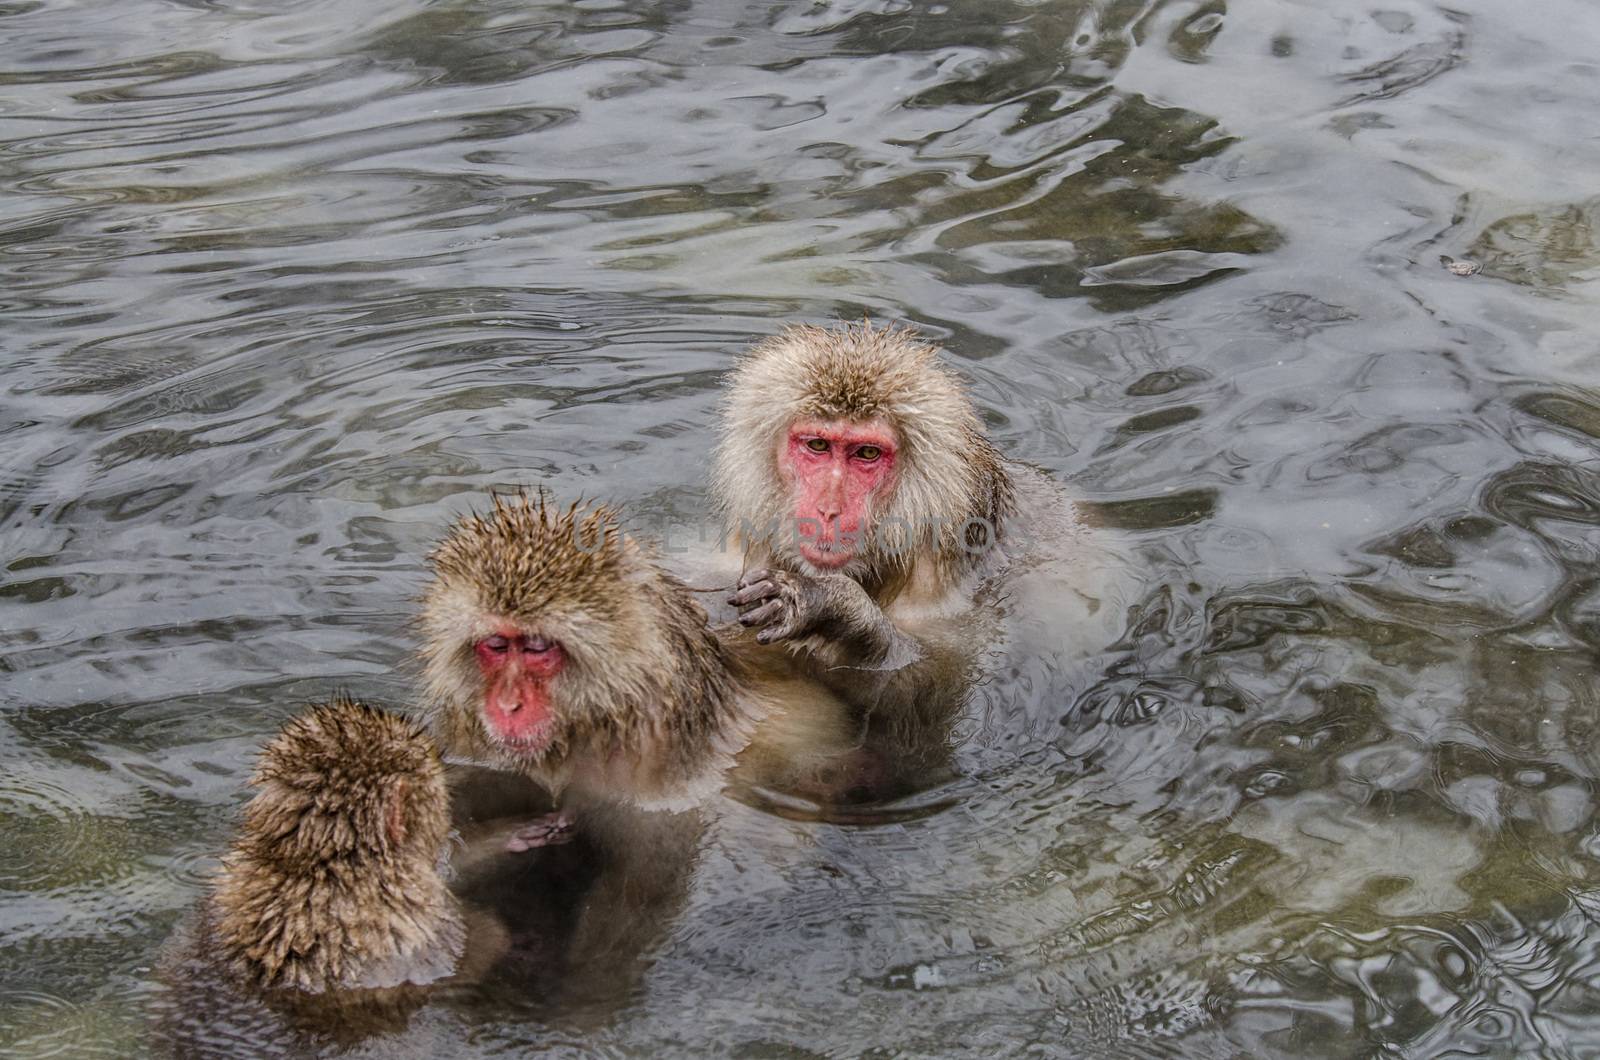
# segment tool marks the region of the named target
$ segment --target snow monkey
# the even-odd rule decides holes
[[[156,1044],[188,1056],[237,1034],[245,1038],[288,1031],[292,1039],[353,1043],[371,1034],[397,1031],[426,999],[431,985],[462,973],[462,964],[492,961],[501,942],[492,923],[462,909],[441,873],[450,827],[450,803],[440,756],[424,730],[414,722],[341,696],[292,718],[262,752],[251,782],[257,789],[209,893],[169,948],[162,974],[172,988],[157,1026]],[[463,958],[471,925],[478,961]]]
[[[425,594],[422,619],[426,696],[440,743],[454,756],[532,777],[562,802],[563,811],[545,816],[507,841],[516,850],[565,839],[575,813],[606,804],[666,812],[693,808],[719,789],[761,722],[791,706],[803,718],[775,728],[789,739],[815,715],[817,728],[844,710],[829,692],[789,673],[767,678],[741,661],[738,634],[724,640],[708,627],[706,614],[681,583],[663,571],[624,533],[610,509],[557,508],[540,497],[496,497],[489,512],[461,519],[430,557],[434,577]],[[766,762],[805,758],[803,746],[792,755],[769,748],[752,751]]]
[[[843,703],[809,679],[744,663],[741,642],[754,639],[737,624],[720,637],[686,587],[660,569],[609,508],[560,507],[540,496],[495,496],[487,511],[461,518],[430,556],[432,576],[422,603],[424,701],[442,748],[456,760],[452,790],[458,821],[498,842],[467,843],[467,849],[533,851],[525,857],[484,860],[458,890],[476,906],[496,911],[520,940],[566,936],[548,965],[556,971],[551,989],[570,1004],[624,995],[682,906],[705,827],[717,817],[707,804],[738,768],[737,784],[804,790],[829,785],[807,782],[805,769],[838,771],[836,748],[855,738],[853,726],[827,740],[818,737],[847,713]],[[539,923],[544,897],[582,893],[570,917]],[[532,780],[547,798],[518,796],[513,774]],[[547,952],[519,946],[510,961],[527,966],[521,952]]]
[[[960,379],[939,360],[938,350],[907,329],[860,324],[844,327],[793,326],[753,347],[730,375],[713,475],[713,495],[745,566],[730,601],[760,643],[785,646],[797,671],[813,676],[859,709],[894,727],[947,719],[965,698],[981,656],[999,637],[997,600],[1028,590],[1047,572],[1055,596],[1073,596],[1079,611],[1096,611],[1100,602],[1082,591],[1085,573],[1062,576],[1077,563],[1085,528],[1061,492],[1041,471],[1006,460],[991,443]],[[1060,644],[1065,619],[1051,617]]]
[[[225,858],[210,901],[210,919],[215,950],[238,976],[258,987],[310,991],[430,982],[451,975],[463,944],[463,920],[439,870],[451,822],[441,758],[422,729],[413,722],[341,697],[296,716],[264,750],[251,781],[259,792],[246,806],[239,835]]]

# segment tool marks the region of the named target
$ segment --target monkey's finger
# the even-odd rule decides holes
[[[793,636],[796,630],[796,624],[792,617],[780,624],[766,627],[757,633],[757,642],[764,644],[769,644],[779,640],[787,639]]]
[[[522,852],[544,846],[565,844],[575,838],[572,819],[559,811],[534,820],[513,832],[505,841],[505,850],[512,852]]]
[[[766,568],[755,568],[743,573],[738,582],[738,587],[742,589],[755,583],[772,579],[772,572]]]
[[[733,605],[742,606],[777,596],[780,590],[774,581],[765,580],[760,582],[744,587],[729,597],[728,602]]]
[[[772,600],[761,606],[745,613],[740,616],[739,621],[747,627],[768,625],[783,614],[784,608],[782,601]]]
[[[573,840],[574,836],[570,830],[558,830],[540,834],[525,830],[509,837],[505,843],[505,849],[509,852],[522,852],[546,846],[563,845]]]

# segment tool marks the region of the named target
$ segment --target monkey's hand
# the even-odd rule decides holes
[[[760,567],[743,573],[729,603],[738,607],[742,625],[758,628],[757,639],[762,644],[810,639],[831,665],[894,669],[916,660],[921,654],[914,641],[898,630],[859,584],[847,576],[837,574],[807,575]]]
[[[505,849],[514,852],[521,852],[539,847],[564,844],[573,839],[573,820],[566,812],[558,811],[538,818],[526,825],[519,828],[506,839]]]

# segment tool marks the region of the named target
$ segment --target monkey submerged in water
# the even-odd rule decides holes
[[[949,717],[972,682],[977,655],[999,635],[997,600],[1039,590],[1029,605],[1058,644],[1069,623],[1103,608],[1085,544],[1085,528],[1060,490],[1042,472],[1004,459],[989,439],[960,379],[939,361],[938,349],[907,330],[862,324],[840,328],[794,326],[754,347],[731,374],[713,475],[714,496],[746,567],[730,600],[761,643],[786,646],[798,671],[821,681],[859,709],[897,719]]]
[[[345,1043],[399,1030],[439,982],[473,976],[504,950],[498,926],[473,910],[465,915],[441,873],[450,830],[450,806],[441,759],[423,728],[405,719],[341,696],[295,716],[263,750],[250,782],[259,790],[245,808],[239,831],[196,915],[171,943],[162,973],[172,991],[157,1006],[156,1046],[180,1056],[203,1054],[230,1040],[265,1043],[287,1030],[293,1048],[316,1042]]]
[[[293,718],[264,750],[252,780],[259,793],[246,805],[240,833],[224,861],[205,913],[214,954],[238,977],[256,987],[310,992],[429,983],[450,976],[463,949],[464,921],[440,871],[450,826],[449,802],[441,759],[424,730],[414,723],[347,698],[337,698]]]
[[[739,766],[741,782],[800,789],[812,786],[805,770],[834,768],[830,758],[812,752],[841,704],[813,682],[742,665],[734,647],[709,630],[705,611],[627,535],[612,510],[556,506],[540,496],[495,497],[488,511],[461,518],[434,552],[421,615],[425,697],[439,744],[458,762],[453,790],[459,817],[501,849],[536,852],[529,859],[501,859],[459,890],[476,905],[498,912],[517,940],[509,964],[545,967],[541,988],[563,1012],[603,1012],[626,999],[684,905],[704,831],[718,816],[709,802]],[[503,781],[511,773],[533,780],[554,803],[521,801]],[[563,894],[576,896],[566,912],[538,919]],[[504,772],[464,769],[464,762]]]
[[[555,508],[542,497],[494,497],[491,511],[462,518],[429,558],[434,575],[423,599],[425,688],[436,735],[449,753],[533,778],[564,804],[671,811],[691,809],[716,790],[769,707],[740,688],[733,660],[684,586],[658,568],[623,532],[610,509]],[[563,840],[571,823],[569,808],[531,824],[507,842],[514,850]]]

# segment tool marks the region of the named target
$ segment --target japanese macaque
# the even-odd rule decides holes
[[[714,496],[746,566],[729,601],[760,643],[786,646],[800,671],[820,680],[855,707],[900,721],[946,719],[966,695],[982,652],[997,636],[998,600],[1019,587],[996,583],[996,575],[1070,558],[1084,531],[1071,506],[1043,473],[1005,460],[990,441],[960,379],[940,363],[937,349],[907,330],[862,324],[832,329],[797,325],[757,345],[731,373],[714,471]],[[1079,610],[1094,611],[1100,604],[1088,595],[1078,596]],[[1063,593],[1083,593],[1080,587],[1060,582]]]
[[[451,974],[463,945],[463,920],[439,870],[451,822],[441,758],[422,729],[414,723],[347,698],[337,698],[292,719],[265,749],[251,781],[260,791],[245,807],[242,827],[217,879],[208,910],[215,951],[235,975],[255,986],[312,992],[428,983]]]
[[[451,757],[489,770],[460,766],[454,793],[463,830],[479,836],[501,835],[499,847],[519,854],[471,872],[459,893],[502,917],[517,942],[508,959],[541,980],[537,990],[564,1011],[603,1009],[626,992],[647,966],[652,948],[673,924],[687,891],[711,803],[741,756],[751,762],[758,781],[804,769],[826,713],[810,719],[828,701],[843,710],[826,691],[786,673],[767,683],[709,628],[707,616],[686,587],[662,571],[605,507],[584,511],[527,496],[495,497],[489,511],[462,518],[430,557],[433,578],[424,593],[422,619],[425,697],[436,737]],[[754,734],[783,718],[791,704],[797,716],[772,729],[802,743],[799,754],[751,743]],[[506,774],[528,777],[552,802],[520,801]],[[550,915],[550,899],[570,895],[567,914]]]
[[[513,851],[566,841],[576,815],[615,820],[633,811],[681,811],[695,808],[724,786],[737,759],[740,782],[802,791],[814,787],[809,770],[839,771],[833,757],[818,750],[850,744],[855,734],[838,699],[810,680],[745,657],[744,630],[719,636],[692,595],[625,534],[611,509],[557,508],[540,497],[496,497],[489,512],[462,518],[429,558],[434,576],[424,595],[422,621],[425,690],[436,737],[452,757],[529,776],[561,806],[506,838]]]
[[[685,811],[722,787],[725,773],[767,710],[755,698],[740,694],[725,646],[709,631],[705,613],[682,585],[660,570],[622,533],[616,516],[606,509],[555,508],[540,497],[495,498],[490,512],[463,518],[431,556],[433,579],[425,594],[423,615],[425,684],[437,736],[451,754],[531,777],[565,804],[619,803],[645,810]],[[561,840],[572,823],[567,810],[536,822],[509,842],[515,849]]]
[[[179,988],[159,1038],[184,1054],[230,1019],[245,1026],[273,1027],[272,1012],[294,1033],[311,1039],[346,1042],[397,1029],[426,998],[428,986],[459,974],[470,923],[441,872],[451,825],[444,769],[434,745],[420,725],[341,696],[294,717],[264,749],[250,782],[259,790],[245,808],[241,825],[210,892],[180,942],[168,978]],[[479,933],[474,965],[493,959],[498,942]]]

